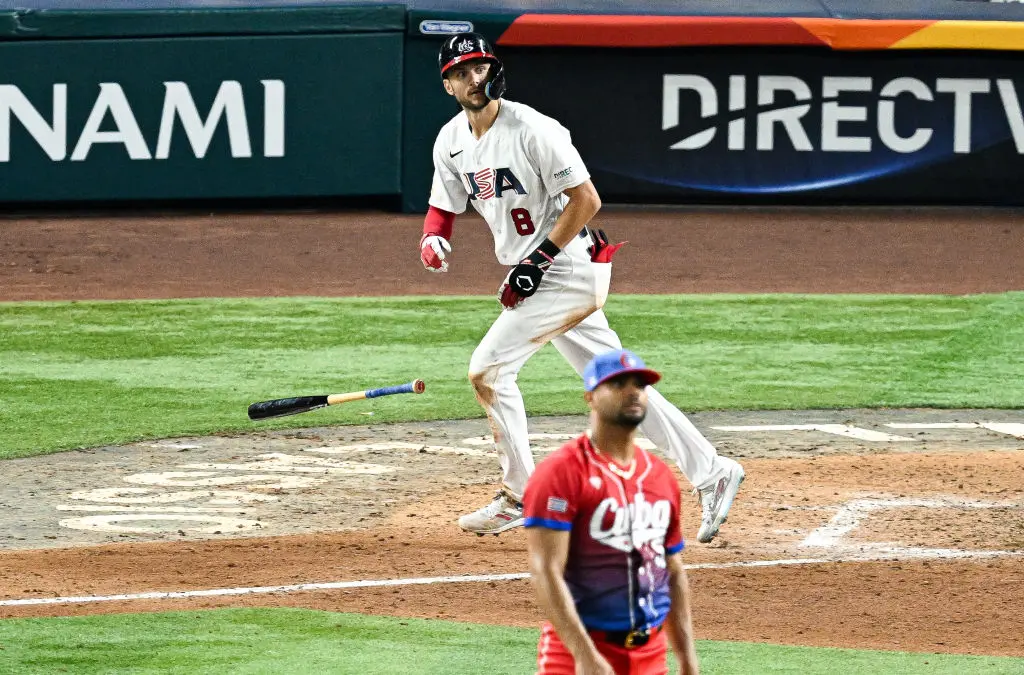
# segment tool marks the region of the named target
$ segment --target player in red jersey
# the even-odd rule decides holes
[[[634,444],[635,431],[648,410],[646,387],[661,378],[630,351],[618,350],[595,356],[584,369],[585,398],[591,410],[589,432],[568,443],[539,464],[526,485],[523,502],[531,578],[546,618],[538,649],[538,674],[650,675],[667,673],[667,642],[671,644],[683,675],[699,672],[692,631],[688,584],[680,553],[684,547],[680,530],[680,486],[666,463]]]

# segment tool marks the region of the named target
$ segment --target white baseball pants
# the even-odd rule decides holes
[[[565,248],[545,275],[536,293],[512,310],[504,310],[491,327],[471,357],[469,375],[478,400],[487,413],[503,472],[503,485],[516,499],[521,499],[528,479],[535,466],[528,439],[527,420],[523,398],[517,384],[518,373],[532,355],[550,341],[580,375],[594,355],[622,347],[619,337],[610,327],[601,308],[607,296],[610,280],[611,264],[592,263],[586,248],[589,240],[577,237]],[[685,415],[652,387],[648,387],[648,412],[640,429],[660,450],[674,460],[682,472],[695,487],[702,488],[717,480],[726,469],[719,466],[717,451]]]

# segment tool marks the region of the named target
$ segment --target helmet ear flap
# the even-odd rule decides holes
[[[485,87],[485,93],[489,100],[497,100],[505,94],[506,88],[506,82],[503,64],[499,61],[495,60],[492,66],[492,74],[490,79]]]

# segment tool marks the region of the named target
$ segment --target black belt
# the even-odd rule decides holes
[[[649,629],[638,629],[618,631],[588,631],[593,639],[629,649],[636,648],[644,646],[662,630],[663,626],[659,626]]]

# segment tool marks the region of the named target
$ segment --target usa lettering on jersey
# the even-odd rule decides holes
[[[505,167],[494,170],[489,168],[474,172],[468,172],[464,174],[467,181],[469,199],[474,200],[479,199],[484,200],[494,198],[500,199],[505,191],[512,190],[519,195],[528,195],[527,190],[514,174],[510,168]]]
[[[523,104],[502,99],[497,118],[489,130],[479,139],[474,137],[464,112],[457,114],[439,132],[433,148],[434,174],[431,189],[430,205],[457,214],[463,213],[469,205],[485,219],[494,239],[496,257],[501,264],[513,266],[534,250],[553,229],[568,200],[565,191],[587,181],[590,176],[566,129],[556,121]]]

